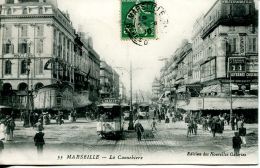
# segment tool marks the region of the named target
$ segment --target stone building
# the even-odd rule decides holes
[[[2,9],[0,15],[0,67],[1,71],[0,78],[3,82],[2,98],[5,97],[11,106],[18,107],[15,100],[21,101],[13,97],[22,97],[26,95],[27,89],[34,92],[34,97],[37,96],[36,91],[42,88],[52,85],[66,85],[77,92],[84,90],[95,90],[98,97],[99,85],[99,67],[100,63],[99,56],[93,48],[91,40],[82,36],[82,32],[76,32],[73,26],[68,13],[65,13],[59,10],[56,0],[6,0],[2,5]],[[7,98],[8,94],[12,95],[12,100]],[[43,107],[47,109],[52,107]],[[41,97],[46,100],[45,96]],[[56,96],[48,93],[54,97]],[[43,94],[47,94],[45,91]]]
[[[201,111],[205,113],[209,113],[220,114],[233,112],[239,115],[242,114],[247,115],[248,118],[255,119],[257,114],[258,105],[258,36],[257,13],[253,0],[217,0],[207,13],[198,18],[195,23],[193,28],[192,43],[182,44],[168,60],[161,71],[161,78],[162,82],[166,83],[165,88],[169,88],[168,85],[173,86],[176,94],[177,94],[177,103],[174,105],[185,110],[197,111]]]
[[[101,98],[119,98],[119,76],[117,72],[109,65],[104,61],[101,61],[100,68],[100,94]]]

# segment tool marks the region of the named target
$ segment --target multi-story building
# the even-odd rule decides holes
[[[107,98],[111,97],[115,98],[119,98],[119,76],[117,72],[109,65],[104,61],[101,61],[100,68],[100,94],[101,98]]]
[[[121,102],[126,103],[127,103],[127,93],[126,88],[123,82],[121,81],[120,80],[119,87],[120,87],[119,90],[119,95]]]
[[[99,56],[94,50],[90,42],[83,38],[80,33],[76,33],[68,14],[59,10],[56,0],[6,0],[2,5],[2,9],[0,15],[0,68],[1,69],[0,78],[3,82],[3,88],[2,97],[7,97],[9,93],[15,96],[24,95],[27,90],[32,91],[36,91],[44,87],[58,84],[66,84],[69,88],[73,95],[73,90],[78,91],[82,90],[95,89],[98,95],[99,77]],[[46,95],[52,95],[50,89],[45,89],[44,93],[38,92],[45,95],[37,102],[41,102],[42,98],[47,101]],[[85,83],[90,83],[86,89]],[[40,108],[49,108],[44,105]],[[37,98],[41,97],[34,93]],[[16,107],[20,107],[19,106],[12,104]]]
[[[257,115],[258,73],[258,46],[257,13],[253,0],[217,0],[207,13],[197,19],[194,25],[192,39],[192,48],[190,43],[186,43],[176,50],[174,54],[168,61],[161,71],[163,81],[172,81],[176,90],[178,101],[177,106],[185,108],[187,110],[199,110],[218,113],[228,113],[231,108],[234,113],[242,113],[245,111],[251,111],[243,114],[252,116],[251,120]],[[183,102],[181,96],[184,92],[188,101]],[[184,52],[191,50],[193,52]],[[170,76],[166,74],[172,74]]]
[[[153,81],[152,86],[152,99],[156,101],[159,99],[161,92],[161,87],[160,80],[157,78],[156,77]]]

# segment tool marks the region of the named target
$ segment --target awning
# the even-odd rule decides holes
[[[230,110],[231,108],[230,98],[229,97],[227,98],[204,98],[203,109],[206,110]],[[232,109],[258,109],[258,99],[257,97],[249,98],[244,98],[238,97],[240,98],[233,97],[232,100]]]
[[[230,98],[228,97],[222,98],[224,97],[194,97],[188,100],[177,100],[177,108],[178,108],[186,110],[195,110],[193,111],[200,110],[230,110],[231,106],[230,102]],[[258,109],[258,98],[256,97],[233,97],[232,105],[232,109]]]
[[[220,85],[212,85],[210,86],[204,87],[201,91],[200,93],[205,93],[220,92],[221,90],[221,89]]]
[[[177,108],[187,110],[195,110],[193,111],[201,110],[203,107],[203,99],[201,98],[195,97],[197,98],[192,98],[188,100],[178,100],[177,103]]]

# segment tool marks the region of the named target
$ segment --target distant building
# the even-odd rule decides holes
[[[100,94],[101,98],[119,98],[119,76],[117,72],[109,65],[104,61],[101,61],[100,70]]]
[[[157,78],[155,78],[152,84],[152,99],[157,101],[159,99],[161,92],[161,87],[160,80]]]
[[[123,82],[121,80],[119,86],[120,86],[119,91],[119,93],[121,101],[126,103],[127,101],[127,93],[126,88]]]

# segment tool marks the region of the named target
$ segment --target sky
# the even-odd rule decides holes
[[[166,29],[165,27],[158,36],[159,40],[150,40],[147,46],[138,46],[131,41],[122,40],[120,35],[121,27],[121,16],[120,12],[121,8],[121,0],[58,0],[58,6],[63,11],[68,11],[69,14],[75,28],[78,28],[80,24],[83,31],[93,38],[93,46],[102,59],[109,63],[113,67],[124,67],[122,68],[116,68],[117,72],[119,73],[124,84],[129,90],[129,70],[130,60],[132,60],[133,70],[133,91],[140,90],[147,92],[151,91],[152,86],[152,82],[155,76],[159,77],[160,68],[165,63],[159,59],[170,57],[179,46],[184,39],[191,39],[193,25],[196,19],[204,13],[214,4],[215,0],[156,0],[156,3],[164,8],[166,12],[165,18],[167,18],[169,22]]]
[[[101,58],[115,68],[121,77],[121,79],[129,91],[129,70],[130,60],[132,60],[133,68],[133,91],[140,90],[147,92],[151,91],[154,78],[159,76],[160,69],[164,63],[161,59],[170,57],[180,45],[185,38],[191,41],[192,32],[192,28],[197,18],[206,13],[214,3],[217,0],[156,0],[157,5],[163,7],[166,12],[164,18],[168,19],[167,28],[162,29],[159,28],[158,40],[149,40],[148,45],[139,47],[131,41],[126,41],[121,39],[121,0],[58,0],[58,7],[63,11],[68,11],[73,25],[77,30],[80,24],[83,31],[92,37],[94,48]],[[4,0],[0,0],[1,4]]]

